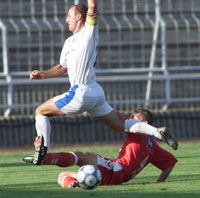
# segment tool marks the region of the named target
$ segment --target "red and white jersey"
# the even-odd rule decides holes
[[[153,139],[153,137],[147,135],[139,134],[134,134],[128,133],[126,139],[123,144],[116,161],[117,162],[121,164],[126,175],[128,180],[136,175],[149,163],[151,163],[158,168],[162,170],[164,170],[169,167],[170,167],[176,163],[177,161],[173,155],[169,153],[165,150],[158,146],[158,145]]]
[[[98,42],[98,19],[97,14],[91,15],[87,14],[86,21],[84,26],[79,32],[75,33],[67,39],[66,40],[63,47],[60,58],[60,63],[63,67],[67,67],[69,79],[71,86],[76,85],[80,85],[84,84],[85,85],[94,83],[96,80],[95,68],[97,52],[96,49]]]
[[[113,160],[99,157],[102,160],[99,160],[99,168],[102,174],[102,185],[107,185],[120,184],[128,181],[138,174],[146,165],[150,163],[162,170],[164,170],[174,165],[178,160],[170,153],[163,149],[155,142],[151,136],[140,134],[131,133],[127,133],[127,136],[120,150],[117,158]]]

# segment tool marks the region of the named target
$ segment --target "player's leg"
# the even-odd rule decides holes
[[[34,141],[34,148],[35,146],[34,154],[31,156],[27,156],[23,158],[23,162],[24,161],[28,163],[32,163],[37,165],[41,164],[42,161],[47,152],[47,150],[49,150],[50,143],[50,139],[51,127],[48,116],[52,116],[55,115],[60,116],[65,114],[59,110],[52,98],[41,105],[37,108],[35,114],[36,114],[35,119],[36,120],[35,124],[37,135],[37,136]]]
[[[76,174],[76,172],[71,172],[67,171],[65,172],[61,172],[58,176],[58,180],[57,178],[58,185],[59,185],[63,188],[74,188],[79,187],[76,177],[77,172]]]
[[[102,116],[98,116],[98,117],[100,120],[102,122],[110,128],[117,132],[123,132],[140,133],[150,135],[155,137],[160,140],[163,140],[170,146],[175,150],[177,149],[178,145],[178,143],[177,142],[169,132],[169,130],[165,127],[157,128],[146,123],[132,118],[126,119],[125,121],[121,119],[118,112],[114,110],[112,110],[112,111]]]
[[[101,123],[102,122],[110,128],[117,132],[124,132],[141,133],[154,136],[158,138],[159,139],[161,139],[161,135],[158,130],[158,129],[152,126],[138,120],[130,118],[125,120],[120,118],[120,113],[112,108],[105,99],[102,96],[101,101],[102,99],[101,103],[99,102],[100,105],[95,106],[92,110],[88,111],[91,115],[96,116],[100,119]]]
[[[38,136],[43,136],[44,140],[44,146],[49,148],[50,144],[50,136],[51,128],[50,123],[48,117],[51,116],[59,116],[68,115],[69,113],[74,114],[79,111],[80,104],[79,103],[76,96],[78,90],[78,86],[72,86],[66,93],[56,96],[53,98],[44,103],[38,107],[37,108],[35,112],[36,116],[36,123],[35,125]]]
[[[97,155],[93,153],[85,152],[75,151],[77,152],[56,153],[47,153],[46,156],[45,156],[42,164],[47,165],[56,165],[62,167],[68,167],[74,165],[82,166],[88,164],[97,165]]]
[[[35,123],[36,131],[38,136],[43,136],[44,140],[44,146],[49,148],[50,146],[50,140],[51,126],[49,120],[49,116],[61,116],[65,115],[63,112],[58,109],[53,100],[54,99],[50,99],[36,108],[35,115],[36,113],[35,120],[36,121]]]
[[[40,165],[44,157],[49,149],[50,145],[50,140],[51,126],[49,120],[49,116],[55,116],[53,115],[61,116],[65,114],[59,110],[52,99],[50,99],[36,108],[35,115],[36,113],[35,120],[35,124],[37,135],[36,139],[35,137],[34,145],[35,149],[33,157],[33,163],[38,165],[39,163]]]
[[[82,166],[88,164],[97,165],[101,173],[102,178],[101,185],[121,184],[124,180],[124,175],[123,168],[119,163],[115,162],[113,162],[110,160],[101,156],[97,155],[93,153],[74,152],[77,156],[77,165]],[[78,186],[76,178],[76,173],[72,172],[63,172],[59,174],[58,179],[58,184],[64,188],[78,187]],[[52,154],[47,154],[44,159],[45,162],[46,156],[51,155]],[[67,163],[67,158],[65,161],[65,166]]]
[[[98,117],[100,121],[113,130],[117,132],[124,132],[124,120],[120,119],[119,115],[118,114],[116,110],[115,112],[114,108],[112,111],[105,115],[101,116]]]
[[[62,153],[64,152],[58,153],[47,153],[44,158],[38,165],[40,164],[47,165],[56,165],[60,167],[67,167],[71,166],[76,165],[80,166],[88,164],[97,165],[97,155],[93,153],[76,151],[78,152],[70,152]],[[30,157],[26,157],[22,160],[28,163],[34,163],[35,165],[34,158],[37,158],[37,156],[35,157],[36,156],[31,157],[29,156]],[[36,153],[36,151],[34,155],[38,155]],[[40,153],[41,151],[43,149],[40,149]]]
[[[72,86],[69,91],[65,93],[55,97],[52,99],[39,106],[36,110],[36,126],[37,134],[39,135],[36,139],[34,143],[35,147],[35,150],[33,163],[39,165],[42,161],[46,153],[42,151],[48,149],[49,152],[50,140],[50,136],[51,128],[50,123],[48,118],[49,116],[58,115],[56,116],[69,115],[74,116],[82,112],[83,111],[82,109],[83,105],[78,94],[80,91],[78,90],[78,86]],[[29,155],[29,159],[28,161],[27,157],[23,158],[23,161],[28,162],[32,161],[31,160]],[[43,139],[45,141],[42,141],[42,137]]]
[[[51,157],[51,165],[53,161],[57,165],[67,166],[76,165],[80,166],[88,164],[97,165],[97,155],[92,153],[76,152],[70,152],[72,153],[52,154],[50,153],[45,156],[44,160],[44,164],[47,164]],[[79,187],[76,177],[76,173],[74,172],[63,172],[59,174],[58,179],[58,183],[61,187],[66,188],[74,188]]]
[[[45,165],[56,165],[60,167],[67,167],[72,166],[77,164],[78,158],[76,154],[74,153],[76,152],[69,152],[63,153],[65,152],[61,152],[59,153],[47,153],[44,158],[42,164]]]
[[[120,113],[114,110],[108,103],[105,98],[103,90],[100,85],[96,86],[95,89],[99,93],[100,93],[96,104],[92,109],[88,109],[88,113],[99,118],[101,122],[102,122],[110,128],[117,132],[126,132],[137,133],[141,133],[153,136],[161,140],[165,140],[167,144],[169,144],[172,148],[176,149],[178,144],[170,134],[167,128],[157,128],[150,125],[146,123],[138,121],[138,120],[130,118],[130,119],[123,120],[119,115]],[[94,92],[94,97],[98,94]]]
[[[103,116],[100,116],[99,118],[102,122],[115,131],[120,132],[125,132],[123,131],[135,133],[140,133],[149,135],[154,136],[159,139],[161,140],[162,138],[160,133],[159,132],[158,128],[152,126],[144,122],[141,122],[132,118],[124,120],[120,119],[119,114],[114,110],[111,111],[111,112]]]
[[[98,84],[95,86],[95,90],[91,89],[92,91],[87,94],[90,94],[91,99],[91,103],[94,99],[97,103],[91,107],[93,108],[88,108],[87,111],[93,116],[95,116],[99,118],[101,122],[102,122],[110,128],[117,132],[124,132],[124,131],[136,133],[142,133],[155,136],[159,139],[161,139],[161,135],[158,130],[158,129],[143,122],[139,122],[138,120],[132,119],[128,119],[124,121],[124,120],[120,118],[119,113],[110,106],[106,100],[102,88]],[[97,97],[98,93],[100,95]]]

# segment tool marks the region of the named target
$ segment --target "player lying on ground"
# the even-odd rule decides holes
[[[74,5],[71,6],[66,14],[66,24],[68,28],[73,34],[65,41],[60,57],[60,63],[45,71],[35,70],[30,73],[30,80],[37,80],[60,76],[66,73],[68,74],[70,85],[70,89],[66,92],[52,98],[40,105],[35,111],[36,129],[38,136],[43,136],[44,140],[44,151],[40,154],[39,161],[34,160],[34,164],[40,163],[47,152],[49,152],[51,127],[49,119],[50,116],[75,116],[84,112],[88,113],[92,116],[98,117],[100,121],[113,130],[118,132],[122,132],[126,131],[136,133],[145,133],[149,135],[152,135],[159,139],[165,139],[169,145],[176,149],[177,147],[177,142],[172,138],[160,133],[161,132],[165,133],[165,129],[158,129],[143,123],[136,123],[136,120],[132,119],[125,120],[119,119],[117,111],[110,106],[106,100],[104,92],[101,86],[96,81],[95,69],[97,53],[97,47],[99,38],[98,33],[98,19],[97,0],[87,0],[87,6],[82,4]]]
[[[150,163],[152,164],[161,170],[161,174],[159,176],[156,181],[159,182],[163,182],[168,176],[178,160],[170,153],[163,149],[153,140],[152,136],[142,134],[130,133],[125,133],[126,137],[121,148],[117,158],[113,159],[106,158],[94,153],[84,152],[76,151],[78,152],[54,153],[47,153],[42,162],[40,162],[44,165],[56,165],[62,167],[67,167],[71,166],[76,165],[80,166],[88,164],[97,165],[101,173],[102,177],[101,185],[112,185],[121,184],[130,180],[136,176],[144,167]],[[59,174],[58,179],[58,184],[65,188],[78,187],[78,184],[76,178],[76,172],[71,172],[67,171]],[[134,118],[143,122],[147,122],[152,125],[153,120],[153,116],[148,110],[142,109],[137,109],[133,114]],[[31,163],[33,162],[33,158],[24,158],[24,161]],[[42,138],[39,138],[40,142],[43,143]]]

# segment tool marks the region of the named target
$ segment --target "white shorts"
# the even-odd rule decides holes
[[[113,109],[108,103],[105,98],[105,95],[103,90],[99,84],[97,83],[92,83],[94,84],[84,85],[75,85],[73,86],[65,93],[55,97],[53,99],[57,108],[65,114],[72,117],[84,112],[87,112],[93,116],[103,116],[111,112]]]

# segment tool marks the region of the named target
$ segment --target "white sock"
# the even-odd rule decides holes
[[[128,119],[126,120],[125,121],[125,131],[127,132],[136,133],[140,133],[153,136],[161,140],[161,136],[160,133],[159,133],[157,128],[150,125],[144,122],[139,121],[139,120],[132,119]]]
[[[49,153],[50,141],[51,125],[50,126],[49,118],[46,116],[40,115],[36,115],[35,119],[36,121],[35,125],[38,137],[39,136],[41,136],[42,135],[44,139],[44,146],[48,147],[48,151]]]

